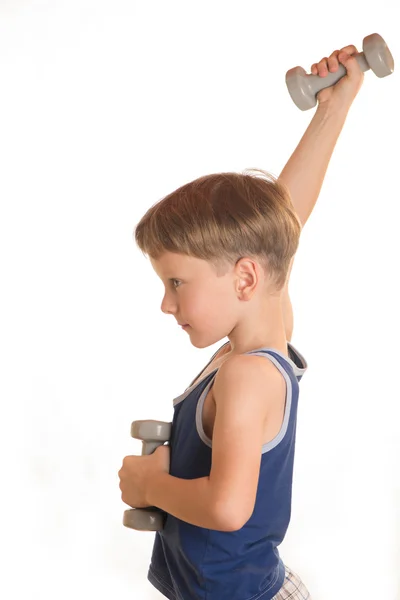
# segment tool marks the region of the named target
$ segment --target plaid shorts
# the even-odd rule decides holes
[[[285,579],[283,585],[277,594],[273,598],[272,600],[312,600],[309,592],[297,574],[295,573],[285,565]]]

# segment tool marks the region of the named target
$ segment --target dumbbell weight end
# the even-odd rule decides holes
[[[140,531],[159,531],[163,529],[166,516],[166,513],[155,507],[145,507],[147,508],[135,509],[129,509],[125,511],[123,515],[123,525],[128,528]]]

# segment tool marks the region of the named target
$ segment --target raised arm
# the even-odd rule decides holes
[[[340,51],[334,51],[329,58],[323,58],[319,63],[312,66],[312,73],[323,77],[328,74],[328,66],[330,71],[336,71],[339,65],[338,54],[348,73],[334,85],[321,91],[317,96],[318,106],[310,123],[296,148],[279,176],[289,189],[292,198],[292,202],[303,226],[308,219],[317,201],[332,154],[351,106],[362,84],[364,75],[352,54],[357,52],[356,46],[347,46]]]
[[[303,227],[307,221],[318,199],[329,163],[338,138],[344,125],[349,110],[362,84],[364,75],[353,55],[358,50],[352,45],[333,52],[329,58],[324,58],[317,64],[312,65],[311,73],[326,76],[328,71],[336,71],[339,65],[339,60],[345,67],[348,73],[341,80],[334,85],[321,91],[317,96],[318,106],[310,123],[296,148],[281,173],[279,178],[289,190],[294,207]],[[287,338],[290,342],[293,329],[293,311],[288,289],[289,280],[294,260],[294,256],[290,265],[285,287],[282,292],[282,304]]]

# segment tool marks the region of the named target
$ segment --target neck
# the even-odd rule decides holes
[[[255,349],[263,347],[267,347],[274,348],[287,355],[287,341],[281,301],[281,297],[272,297],[263,305],[262,310],[255,310],[247,311],[251,314],[240,320],[228,336],[230,343],[230,354],[242,354]]]

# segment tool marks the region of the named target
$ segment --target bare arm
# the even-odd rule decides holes
[[[326,107],[319,105],[309,125],[296,148],[279,176],[290,191],[293,205],[303,227],[307,221],[318,199],[332,154],[345,122],[348,112],[348,108]]]
[[[345,122],[348,110],[332,110],[319,105],[309,125],[299,143],[279,176],[290,191],[293,205],[303,227],[307,221],[318,199],[325,175],[338,138]],[[282,308],[287,341],[291,341],[293,330],[293,310],[288,288],[289,280],[295,257],[292,257],[285,286],[282,291]]]
[[[211,529],[222,531],[227,531],[226,526],[216,514],[216,504],[214,501],[214,496],[209,476],[193,479],[185,479],[176,477],[169,474],[160,472],[149,481],[147,493],[147,504],[159,508],[181,520],[196,526]]]
[[[346,70],[346,75],[339,80],[336,84],[320,91],[318,95],[318,106],[309,125],[300,141],[279,177],[289,189],[294,207],[303,226],[308,219],[318,198],[329,163],[338,138],[340,134],[351,106],[362,85],[364,76],[354,56],[357,50],[353,44],[335,51],[328,58],[324,57],[319,63],[314,63],[311,68],[312,73],[321,77],[325,77],[329,71],[336,71],[339,67],[339,62],[343,64]]]
[[[303,227],[307,221],[317,201],[331,157],[351,106],[362,84],[364,77],[356,60],[353,55],[358,51],[354,45],[350,45],[335,51],[328,58],[324,57],[320,62],[312,65],[311,70],[314,75],[326,76],[329,71],[334,71],[338,69],[339,61],[346,67],[346,75],[334,85],[322,90],[318,95],[318,106],[310,123],[299,143],[278,178],[288,187],[291,196],[293,205]],[[288,285],[294,258],[293,256],[289,269],[285,286],[282,293],[282,301],[284,317],[288,339],[290,341],[293,328],[293,313],[288,291]]]

